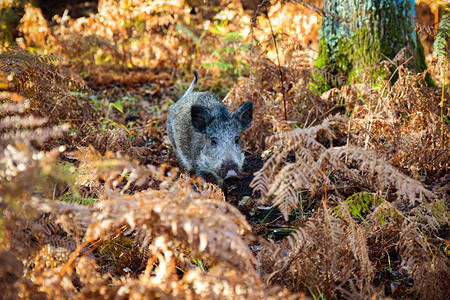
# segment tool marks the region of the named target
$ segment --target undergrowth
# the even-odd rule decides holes
[[[85,18],[55,17],[53,26],[44,23],[42,32],[31,29],[44,20],[37,8],[26,5],[20,45],[38,47],[27,51],[18,47],[3,48],[0,56],[0,288],[5,298],[82,299],[128,298],[133,299],[175,298],[180,299],[319,299],[414,298],[447,299],[450,288],[449,202],[450,132],[448,89],[425,86],[425,74],[417,74],[403,65],[401,52],[395,59],[367,67],[367,73],[383,68],[399,77],[395,82],[380,79],[380,86],[373,87],[362,72],[360,83],[333,89],[321,95],[314,88],[314,72],[326,74],[327,70],[312,70],[315,54],[305,33],[314,34],[312,10],[323,18],[334,17],[312,3],[264,1],[249,14],[242,1],[228,1],[216,10],[187,7],[180,1],[101,1],[97,13]],[[203,74],[198,88],[218,91],[233,111],[243,99],[254,102],[254,123],[242,139],[245,154],[263,165],[245,175],[251,188],[241,185],[226,198],[218,187],[179,173],[164,127],[168,106],[181,94],[194,68]],[[448,18],[443,18],[436,36],[439,40],[438,59],[442,58]]]

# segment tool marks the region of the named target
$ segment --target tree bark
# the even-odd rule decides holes
[[[324,10],[333,13],[333,16],[324,17],[319,38],[319,55],[315,66],[319,68],[326,67],[331,74],[348,78],[347,83],[357,81],[356,76],[365,68],[387,58],[392,59],[404,48],[408,47],[415,58],[411,60],[408,66],[417,72],[421,72],[427,68],[422,44],[416,35],[411,17],[415,18],[415,5],[414,0],[324,0]],[[319,90],[323,92],[339,84],[322,75],[317,75],[316,78],[319,84]],[[374,73],[374,80],[379,76],[386,77],[388,74]]]

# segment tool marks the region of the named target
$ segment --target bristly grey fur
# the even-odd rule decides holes
[[[226,186],[225,179],[231,174],[239,175],[244,161],[244,155],[241,149],[240,140],[241,132],[249,127],[252,117],[253,104],[249,102],[244,103],[233,115],[227,108],[216,95],[210,92],[192,92],[198,80],[197,72],[194,72],[195,78],[183,97],[170,107],[166,124],[168,135],[181,169],[191,173],[195,173],[206,180],[216,184],[223,188]]]

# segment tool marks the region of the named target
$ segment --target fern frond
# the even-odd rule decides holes
[[[346,222],[346,231],[348,235],[349,233],[350,246],[354,256],[360,265],[363,282],[359,282],[365,285],[370,285],[375,275],[375,270],[369,258],[368,249],[365,230],[355,222],[347,204],[341,203],[343,208],[342,213],[343,218]],[[363,289],[363,285],[358,286],[359,290]]]
[[[313,220],[307,222],[298,228],[283,242],[279,245],[266,245],[266,249],[261,251],[258,255],[259,260],[264,263],[267,259],[271,261],[271,269],[260,269],[265,281],[272,284],[276,282],[290,287],[295,291],[305,291],[309,288],[318,289],[328,297],[337,298],[343,295],[350,295],[354,298],[364,298],[376,294],[372,287],[372,283],[375,273],[372,263],[368,256],[368,249],[364,229],[354,221],[346,206],[344,205],[345,212],[343,218],[339,218],[331,214],[324,204],[321,213]]]
[[[100,129],[97,123],[91,122],[86,122],[80,126],[79,130],[73,143],[79,147],[87,147],[91,146],[93,147],[102,154],[104,154],[109,151],[114,153],[119,152],[123,155],[128,156],[134,159],[142,160],[143,155],[148,152],[148,147],[133,147],[129,134],[123,129]]]
[[[298,207],[298,191],[301,189],[306,189],[310,191],[312,195],[318,194],[324,181],[332,187],[332,183],[323,173],[322,168],[322,164],[316,162],[319,158],[320,154],[327,149],[322,143],[331,143],[337,132],[341,132],[346,126],[346,119],[340,116],[327,119],[322,124],[306,129],[297,129],[291,132],[283,133],[267,138],[267,144],[273,146],[276,152],[272,157],[267,160],[262,169],[255,173],[255,176],[251,184],[254,189],[261,191],[263,196],[261,201],[265,202],[270,196],[274,195],[276,197],[271,201],[275,205],[279,205],[286,220],[291,210]],[[294,153],[293,163],[288,158]]]
[[[447,50],[448,40],[450,36],[450,10],[445,8],[442,18],[439,23],[437,32],[435,40],[433,44],[433,56],[438,58],[438,62],[442,64],[446,61],[446,57],[448,56]]]
[[[249,233],[251,229],[243,215],[234,207],[223,201],[222,194],[218,195],[213,191],[206,189],[198,193],[194,192],[190,178],[181,178],[175,183],[176,171],[167,171],[171,176],[165,175],[167,169],[140,165],[136,162],[120,158],[109,152],[104,156],[92,149],[82,151],[76,155],[81,163],[79,168],[81,179],[86,175],[94,182],[100,180],[104,182],[105,188],[98,188],[100,201],[91,208],[61,203],[44,203],[38,206],[41,212],[51,212],[57,224],[66,223],[68,214],[74,217],[74,223],[88,225],[85,239],[92,241],[112,235],[118,230],[125,227],[129,233],[138,229],[143,243],[153,243],[156,238],[165,236],[169,239],[172,251],[181,246],[190,249],[199,257],[208,257],[214,260],[226,262],[240,269],[252,270],[255,259],[240,235]],[[129,195],[123,195],[131,184],[138,186],[144,184],[151,184],[156,181],[160,187],[157,191],[152,189]]]
[[[241,238],[241,234],[249,232],[250,228],[245,220],[235,208],[226,203],[221,201],[195,199],[187,200],[184,204],[178,197],[179,190],[175,188],[173,191],[150,191],[132,196],[123,196],[113,193],[108,195],[108,199],[103,200],[88,213],[83,208],[83,214],[79,214],[75,206],[69,210],[80,221],[86,221],[91,218],[87,225],[86,240],[93,241],[101,237],[106,238],[124,226],[128,228],[128,232],[141,228],[146,231],[147,238],[153,240],[160,236],[166,236],[170,241],[171,249],[181,246],[191,249],[199,257],[205,256],[211,259],[227,263],[236,268],[248,271],[252,270],[255,261],[249,249]],[[55,215],[57,223],[63,222],[63,218],[68,212],[65,207],[55,203],[47,203],[39,207],[46,212],[50,208]],[[227,212],[225,214],[216,214],[217,211]]]
[[[38,128],[32,131],[21,131],[9,132],[2,135],[0,139],[0,145],[4,145],[14,143],[23,143],[27,145],[33,141],[39,143],[37,144],[42,144],[52,138],[57,138],[62,136],[64,132],[68,131],[68,125],[64,126],[56,126],[52,127]]]
[[[414,223],[405,220],[401,229],[398,247],[405,267],[414,280],[414,290],[417,296],[422,298],[445,299],[448,295],[450,288],[450,258],[443,254],[441,250],[435,246],[432,242],[427,240],[425,236],[418,231]]]
[[[384,191],[389,188],[394,187],[397,193],[396,197],[399,204],[406,201],[411,205],[422,202],[424,198],[436,198],[436,195],[424,187],[420,182],[409,177],[398,171],[381,158],[377,158],[375,153],[361,149],[356,149],[348,147],[342,147],[338,148],[330,148],[324,153],[320,160],[323,164],[326,160],[337,167],[351,179],[367,187],[373,186],[374,191]],[[349,168],[350,165],[357,167],[355,168]]]
[[[398,206],[421,204],[426,199],[437,199],[436,195],[427,189],[418,181],[400,172],[382,158],[378,158],[375,152],[349,146],[333,147],[333,142],[346,131],[345,117],[335,117],[325,120],[322,124],[306,129],[297,129],[293,131],[272,136],[267,139],[267,143],[274,146],[275,152],[267,161],[261,170],[255,173],[251,186],[263,193],[263,200],[273,196],[272,204],[279,206],[286,220],[291,210],[298,207],[298,190],[308,190],[312,196],[323,192],[322,187],[325,183],[331,191],[336,191],[339,196],[340,183],[333,179],[333,174],[339,173],[342,180],[347,180],[375,192],[388,193],[390,190]]]
[[[0,120],[0,130],[15,128],[26,127],[24,128],[35,127],[40,127],[47,123],[48,121],[47,119],[43,118],[37,118],[31,115],[31,116],[26,117],[14,116],[8,117],[8,116]]]
[[[56,65],[62,60],[54,56],[36,55],[19,48],[6,48],[0,55],[0,70],[12,76],[12,83],[11,90],[20,94],[29,100],[32,113],[41,117],[47,117],[51,124],[57,124],[68,119],[72,122],[81,124],[84,122],[97,119],[95,111],[91,103],[81,97],[71,94],[71,92],[77,92],[88,93],[92,92],[88,87],[68,75],[63,74],[62,69]]]

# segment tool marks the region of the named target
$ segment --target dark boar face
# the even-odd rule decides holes
[[[196,163],[196,174],[206,179],[221,186],[234,180],[239,179],[239,175],[244,161],[244,155],[241,149],[241,135],[242,131],[248,128],[252,119],[253,104],[250,102],[246,102],[232,115],[224,104],[210,108],[198,105],[191,106],[191,118],[193,127],[196,132],[203,134],[203,145]]]

